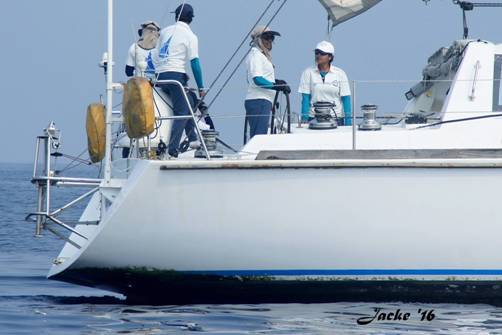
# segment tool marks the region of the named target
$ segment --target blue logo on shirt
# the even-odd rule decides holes
[[[155,73],[155,66],[154,66],[151,52],[150,52],[147,57],[146,60],[147,64],[147,68],[145,72],[151,74]]]
[[[172,38],[171,36],[164,44],[163,44],[159,52],[159,58],[167,58],[167,57],[169,54],[169,48]]]

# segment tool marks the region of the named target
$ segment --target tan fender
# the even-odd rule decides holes
[[[88,149],[90,158],[93,163],[96,163],[102,161],[105,155],[106,145],[106,137],[105,106],[99,103],[95,103],[89,105],[87,109],[86,128],[88,143]]]
[[[123,114],[126,131],[129,137],[129,138],[136,139],[142,138],[149,135],[155,131],[155,116],[153,94],[153,90],[149,81],[144,78],[136,77],[131,79],[130,79],[124,87],[123,102]]]

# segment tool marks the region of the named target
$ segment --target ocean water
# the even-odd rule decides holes
[[[502,334],[502,308],[486,305],[379,303],[367,303],[232,305],[162,306],[140,306],[126,305],[123,297],[111,293],[47,280],[45,277],[52,261],[64,243],[48,232],[41,238],[34,238],[34,224],[23,221],[26,214],[35,209],[35,188],[30,182],[32,165],[14,164],[0,164],[0,334],[185,334],[191,332],[206,334]],[[55,194],[55,204],[64,204],[83,191],[79,189],[61,188]],[[357,320],[375,315],[375,309],[380,309],[380,313],[393,313],[391,320],[372,322],[366,325],[359,325]],[[78,169],[70,171],[79,176],[94,177],[99,173],[96,168]],[[63,214],[66,221],[76,220],[82,208],[82,204]],[[403,316],[410,313],[406,321]],[[402,318],[396,319],[396,313]]]

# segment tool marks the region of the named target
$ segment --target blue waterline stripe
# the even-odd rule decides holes
[[[398,276],[402,275],[411,276],[416,275],[439,276],[491,276],[502,275],[502,269],[414,269],[342,269],[340,270],[233,270],[211,271],[183,271],[186,273],[192,274],[207,275],[230,276]]]

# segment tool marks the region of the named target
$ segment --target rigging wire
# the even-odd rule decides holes
[[[246,53],[241,59],[230,75],[212,100],[208,105],[208,109],[212,106],[217,99],[233,77],[241,65],[247,57],[253,48],[251,46]],[[270,25],[274,20],[280,12],[287,2],[289,0],[283,0],[283,2],[279,8],[276,11],[272,17],[268,22],[265,27],[271,26]]]
[[[171,38],[172,38],[176,35],[178,26],[177,25],[180,19],[186,4],[186,0],[183,0],[182,4],[180,5],[181,7],[178,16],[175,17],[175,25]],[[155,73],[155,81],[157,81],[159,77],[160,73]],[[161,39],[160,38],[162,36],[159,36],[159,40],[158,43],[161,43]],[[167,10],[166,12],[164,16],[168,15],[167,14]],[[176,11],[172,12],[170,13],[175,13]],[[160,34],[162,31],[161,29],[161,31]]]
[[[271,0],[267,7],[265,9],[256,21],[252,27],[245,36],[232,55],[225,64],[222,69],[217,75],[209,87],[207,91],[208,94],[229,66],[242,47],[245,43],[247,39],[252,33],[269,10],[273,4],[276,0]]]
[[[85,160],[81,158],[87,150],[87,148],[86,147],[77,157],[68,155],[60,154],[60,156],[65,156],[65,158],[70,158],[70,156],[72,160],[62,169],[61,170],[57,170],[57,174],[59,174],[68,171],[84,164],[89,165],[93,165],[87,160]],[[75,162],[79,162],[76,165]]]
[[[212,89],[223,73],[228,67],[237,54],[240,50],[249,36],[267,13],[273,4],[277,0],[272,0],[263,12],[255,23],[252,28],[246,35],[234,53],[227,62],[224,67],[220,72],[212,83],[207,91],[205,96],[201,98],[193,110],[194,110],[194,114],[202,103],[207,95]],[[251,51],[252,47],[251,46],[245,54],[240,60],[230,75],[219,90],[215,96],[208,105],[207,108],[209,110],[233,77],[239,68]],[[283,0],[283,2],[265,26],[268,27],[274,20],[280,12],[287,2],[289,0]],[[201,115],[198,120],[199,121],[204,117]],[[186,134],[186,140],[190,134]],[[194,128],[190,131],[193,132]],[[196,127],[198,125],[193,125]]]
[[[77,161],[83,164],[92,165],[92,164],[89,160],[80,158],[80,157],[61,153],[57,152],[59,153],[52,154],[56,157],[63,157],[72,160]]]
[[[229,59],[225,64],[222,69],[217,75],[206,92],[206,94],[209,93],[218,81],[229,66],[242,47],[245,43],[247,39],[253,31],[269,10],[273,4],[277,0],[271,0],[263,12],[246,35],[245,36]],[[176,18],[176,22],[178,22],[180,18],[184,8],[186,4],[186,0],[182,2],[180,14]],[[267,25],[268,26],[282,8],[287,0],[284,0],[282,5]],[[195,112],[200,106],[203,102],[205,97],[202,97],[194,109]],[[166,105],[172,109],[173,108],[159,93],[159,95]],[[156,125],[157,134],[153,137],[157,137],[159,129],[162,123],[161,120],[160,124]],[[157,105],[155,101],[154,101],[157,111],[160,116],[160,110]],[[167,14],[167,10],[166,12],[161,20],[162,22]],[[234,71],[229,79],[229,80],[233,77]],[[239,67],[242,63],[242,59],[238,66]],[[202,115],[199,119],[199,122],[202,118]],[[249,54],[249,50],[245,55]],[[117,107],[120,105],[118,103]]]
[[[472,117],[456,119],[444,121],[437,122],[421,126],[411,129],[409,130],[415,130],[427,128],[445,124],[462,122],[469,121],[491,118],[502,117],[502,114],[494,114],[492,115],[487,115]]]
[[[194,109],[194,113],[198,109],[203,102],[204,102],[205,98],[214,87],[223,74],[229,66],[242,47],[245,43],[247,39],[258,25],[263,18],[268,12],[276,0],[271,0],[270,2],[251,28],[245,36],[232,55],[221,70],[219,72],[216,77],[210,85],[204,97],[201,97]],[[225,83],[223,87],[219,90],[217,94],[212,100],[207,107],[208,111],[212,105],[221,93],[224,88],[228,83],[242,63],[250,52],[252,48],[250,48],[238,64],[235,70],[231,74]],[[281,6],[267,25],[267,28],[278,13],[282,8],[287,0],[285,0]],[[201,116],[198,121],[199,121],[203,118]]]

